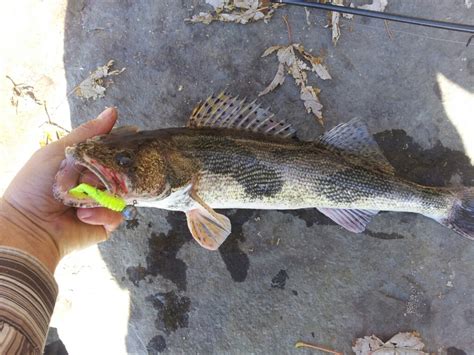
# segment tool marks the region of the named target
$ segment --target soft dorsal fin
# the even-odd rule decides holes
[[[333,151],[352,158],[363,164],[369,164],[373,167],[390,174],[395,174],[394,168],[386,159],[372,135],[371,135],[367,126],[363,121],[358,118],[354,118],[348,122],[339,125],[322,135],[316,142],[316,144],[323,147],[328,150]]]
[[[224,128],[244,130],[282,137],[290,137],[294,135],[296,131],[288,123],[281,121],[277,121],[273,119],[274,115],[269,110],[261,108],[255,101],[248,102],[244,99],[240,99],[237,97],[231,97],[227,92],[223,92],[218,95],[213,95],[197,105],[188,121],[187,127],[194,128]]]

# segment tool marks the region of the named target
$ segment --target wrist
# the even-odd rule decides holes
[[[0,246],[5,246],[17,249],[29,254],[39,260],[47,269],[53,273],[60,259],[60,255],[58,247],[51,236],[39,226],[5,200],[0,197]]]

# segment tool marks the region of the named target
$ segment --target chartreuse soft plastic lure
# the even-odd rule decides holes
[[[125,200],[106,191],[99,190],[98,188],[92,186],[85,183],[82,183],[77,186],[69,190],[69,193],[76,198],[81,199],[91,198],[92,199],[102,206],[111,210],[121,212],[127,207]]]

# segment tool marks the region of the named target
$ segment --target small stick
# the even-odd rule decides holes
[[[393,40],[393,35],[389,27],[388,22],[389,21],[385,20],[384,21],[385,28],[389,38],[391,39],[389,40]]]
[[[71,132],[67,129],[58,124],[51,120],[48,109],[47,108],[47,104],[45,100],[44,99],[43,104],[48,120],[42,123],[39,127],[43,126],[46,122],[47,123],[56,127],[66,132],[66,133],[70,133]]]
[[[318,350],[328,353],[336,355],[343,355],[343,353],[342,352],[338,352],[333,350],[322,347],[319,346],[314,344],[301,341],[297,341],[295,345],[295,348],[306,348]]]
[[[287,27],[289,42],[289,44],[292,44],[292,36],[291,27],[289,23],[286,15],[282,16],[282,17]]]

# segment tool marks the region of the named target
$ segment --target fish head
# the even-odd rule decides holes
[[[157,139],[150,139],[135,132],[131,134],[121,134],[115,133],[95,137],[66,148],[65,153],[65,158],[56,176],[53,190],[55,197],[67,205],[79,207],[98,207],[98,203],[92,199],[79,199],[70,194],[69,190],[81,182],[81,178],[87,174],[97,188],[106,190],[113,195],[123,198],[129,204],[133,204],[138,201],[156,200],[166,197],[171,191],[170,185],[167,180],[167,166],[163,147]]]

